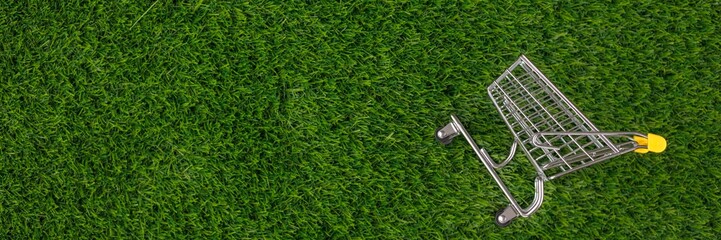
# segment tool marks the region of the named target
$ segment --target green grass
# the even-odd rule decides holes
[[[721,39],[721,5],[718,1],[636,2],[519,1],[504,3],[421,1],[335,3],[296,1],[107,1],[39,1],[0,2],[0,236],[14,239],[95,237],[106,238],[356,238],[577,238],[710,239],[721,235]],[[546,184],[546,201],[537,213],[499,230],[491,216],[508,203],[469,147],[460,140],[444,148],[433,139],[434,130],[448,122],[451,112],[460,116],[481,146],[487,148],[495,158],[503,157],[511,139],[484,88],[521,54],[526,54],[600,129],[654,132],[667,137],[670,147],[663,154],[629,154]],[[523,157],[501,172],[516,195],[528,202],[532,194],[533,170]]]

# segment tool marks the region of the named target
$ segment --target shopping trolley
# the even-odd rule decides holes
[[[451,122],[436,131],[436,139],[445,145],[449,144],[455,136],[461,135],[465,138],[510,202],[507,207],[497,212],[494,220],[500,227],[508,226],[517,216],[528,217],[540,208],[543,198],[544,181],[549,181],[578,170],[626,153],[634,151],[639,153],[662,152],[666,147],[666,140],[659,135],[634,132],[602,132],[587,119],[526,57],[523,55],[487,88],[488,93],[498,111],[514,136],[508,157],[503,161],[498,163],[492,159],[485,149],[478,147],[457,116],[451,114]],[[495,170],[503,167],[513,159],[518,147],[537,170],[534,198],[527,208],[522,208],[518,203]]]

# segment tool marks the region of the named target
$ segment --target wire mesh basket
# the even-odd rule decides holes
[[[593,124],[524,56],[520,56],[518,60],[487,88],[488,94],[514,138],[508,157],[500,163],[493,160],[485,149],[478,147],[457,116],[451,114],[451,122],[436,131],[436,139],[446,146],[455,137],[462,134],[503,192],[510,204],[496,214],[495,221],[499,226],[508,226],[517,216],[528,217],[539,209],[543,200],[543,190],[544,182],[632,151],[643,153],[665,151],[667,141],[659,135],[634,132],[602,132]],[[534,199],[527,208],[521,208],[496,171],[510,162],[519,148],[537,171]]]

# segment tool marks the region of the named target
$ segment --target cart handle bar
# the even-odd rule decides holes
[[[533,135],[531,139],[532,144],[540,148],[558,150],[561,148],[540,142],[540,137],[547,136],[595,136],[618,137],[626,137],[636,142],[635,152],[640,153],[646,153],[650,151],[657,153],[663,152],[667,148],[667,143],[665,139],[658,135],[650,133],[646,135],[636,132],[540,132]]]

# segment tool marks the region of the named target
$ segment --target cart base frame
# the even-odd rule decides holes
[[[454,137],[462,135],[471,146],[477,156],[489,172],[501,189],[503,193],[510,203],[507,207],[498,211],[494,219],[496,224],[502,227],[506,226],[519,216],[524,217],[528,217],[540,208],[543,201],[543,193],[544,179],[540,176],[536,177],[535,182],[535,192],[533,200],[527,208],[522,208],[518,203],[499,175],[496,170],[502,168],[512,159],[516,151],[517,143],[514,139],[508,158],[500,163],[498,163],[492,159],[485,149],[478,147],[478,146],[456,115],[451,115],[451,122],[437,130],[435,134],[437,140],[445,145],[450,144]]]

